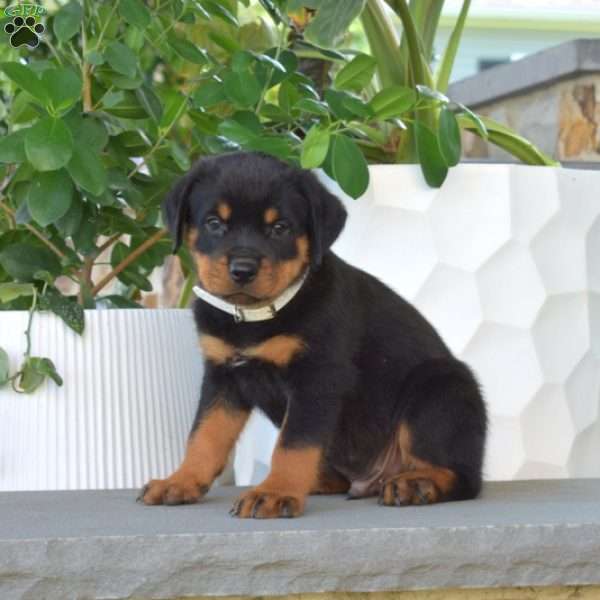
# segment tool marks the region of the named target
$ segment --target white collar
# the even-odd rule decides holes
[[[271,304],[258,308],[250,308],[230,303],[217,296],[211,294],[199,286],[193,288],[194,293],[201,299],[216,308],[233,316],[236,323],[243,322],[255,322],[273,319],[281,309],[291,301],[300,289],[304,282],[308,273],[307,269],[302,276],[292,285],[284,290]]]

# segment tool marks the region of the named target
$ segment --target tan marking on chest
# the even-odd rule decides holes
[[[259,344],[243,348],[237,348],[216,336],[204,335],[200,337],[200,346],[205,357],[216,364],[223,364],[237,356],[262,360],[280,367],[287,366],[295,356],[306,349],[306,345],[300,337],[295,335],[276,335]]]
[[[231,216],[232,211],[231,207],[228,203],[224,201],[220,201],[217,206],[217,212],[219,216],[223,221],[228,221]]]

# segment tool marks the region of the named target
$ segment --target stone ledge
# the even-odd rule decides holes
[[[547,85],[572,76],[590,73],[600,73],[600,39],[582,39],[568,42],[546,50],[541,51],[514,62],[497,66],[452,84],[449,88],[448,93],[451,99],[473,108],[508,97],[522,94],[532,89]]]
[[[174,507],[145,507],[134,503],[134,491],[117,491],[0,493],[0,599],[33,598],[47,600],[73,598],[138,599],[234,595],[251,596],[330,592],[375,592],[443,588],[600,585],[600,480],[564,480],[486,484],[481,499],[426,507],[382,508],[372,499],[347,502],[341,496],[311,497],[305,517],[289,520],[238,520],[228,516],[229,506],[239,490],[229,487],[215,488],[201,505]]]

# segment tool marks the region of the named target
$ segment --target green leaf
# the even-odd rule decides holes
[[[137,58],[130,48],[119,42],[112,42],[105,50],[104,55],[108,63],[116,72],[131,78],[135,77],[137,70]]]
[[[239,27],[239,23],[236,17],[226,8],[220,2],[211,0],[203,0],[202,4],[205,9],[212,15],[218,17],[226,23],[235,27]]]
[[[230,100],[242,107],[247,107],[254,106],[258,101],[262,93],[262,89],[256,78],[250,73],[237,73],[232,71],[224,74],[223,79],[223,84],[225,93]]]
[[[73,118],[68,118],[74,111],[65,117],[65,122],[71,131],[75,148],[80,149],[83,145],[97,153],[101,152],[105,147],[108,141],[108,134],[102,121],[93,117],[89,116],[82,118],[78,115]]]
[[[375,95],[369,103],[374,112],[376,120],[385,120],[403,115],[416,104],[417,96],[414,89],[402,86],[393,85],[382,90]]]
[[[423,174],[427,183],[433,187],[439,187],[443,184],[448,172],[448,168],[441,152],[437,136],[427,126],[416,120],[414,126],[417,151]]]
[[[263,136],[261,137],[256,137],[249,142],[246,146],[248,150],[263,152],[280,158],[286,161],[290,159],[292,152],[289,141],[284,138],[276,136]]]
[[[68,108],[81,98],[82,80],[73,70],[66,68],[60,68],[58,69],[50,69],[43,72],[42,77],[42,81],[47,93],[49,104],[55,111],[62,111]]]
[[[478,133],[482,138],[487,139],[488,135],[487,129],[484,123],[481,118],[467,107],[461,103],[457,103],[457,106],[462,110],[464,115],[475,127]]]
[[[329,111],[327,105],[323,102],[310,98],[301,98],[293,107],[294,109],[320,116],[329,116]]]
[[[79,31],[83,15],[83,11],[81,5],[76,0],[72,0],[58,11],[54,18],[53,25],[54,33],[60,42],[65,42],[72,38]]]
[[[26,130],[19,130],[11,134],[7,135],[0,139],[0,163],[23,163],[26,159],[24,141]]]
[[[72,299],[65,296],[54,288],[48,287],[43,297],[45,301],[44,309],[50,310],[59,317],[72,329],[77,333],[81,335],[84,331],[85,321],[84,311],[82,306]]]
[[[103,110],[108,113],[117,117],[127,119],[146,119],[149,115],[134,93],[129,91],[119,91],[110,96],[110,102],[104,104]]]
[[[130,265],[118,275],[118,279],[127,285],[133,285],[144,291],[152,291],[152,284],[146,277],[137,270],[136,266],[137,260],[131,265]],[[114,268],[126,258],[131,252],[131,248],[130,248],[122,242],[118,242],[113,247],[111,255],[111,265]]]
[[[171,154],[174,160],[182,171],[186,171],[190,168],[191,164],[190,158],[186,150],[179,144],[174,140],[169,140],[169,146]]]
[[[285,14],[273,0],[258,0],[263,7],[268,13],[271,17],[276,25],[278,25],[281,23],[288,23],[288,19]]]
[[[6,75],[21,89],[25,91],[44,105],[48,101],[45,88],[35,71],[27,66],[14,62],[3,62],[0,66]]]
[[[66,214],[71,204],[73,196],[73,186],[70,178],[64,169],[53,171],[36,173],[33,178],[27,202],[28,209],[31,216],[40,226],[45,227],[55,222]]]
[[[461,153],[461,138],[460,129],[456,117],[453,112],[444,106],[440,111],[439,124],[439,142],[441,152],[448,166],[455,166],[460,161]]]
[[[182,115],[188,99],[183,95],[175,90],[171,90],[165,101],[164,108],[164,112],[159,123],[159,129],[165,129],[171,127]]]
[[[373,116],[373,110],[368,104],[364,103],[361,99],[346,92],[329,89],[325,91],[325,98],[335,116],[339,119],[344,120],[350,120],[357,117],[367,119]]]
[[[63,386],[63,380],[57,372],[55,366],[51,360],[47,358],[33,357],[29,357],[28,362],[30,367],[40,374],[50,378],[59,386]]]
[[[74,182],[81,188],[89,192],[95,196],[100,196],[105,190],[107,186],[107,174],[98,154],[98,153],[88,146],[80,146],[73,155],[66,168]]]
[[[70,131],[62,120],[49,117],[44,117],[28,130],[25,136],[25,153],[31,164],[39,171],[53,171],[66,165],[71,158],[73,149],[73,139]]]
[[[354,19],[362,12],[366,0],[320,0],[318,9],[316,15],[311,21],[304,33],[304,37],[309,41],[325,47],[332,47],[340,36],[345,33]]]
[[[226,99],[225,89],[222,83],[213,79],[202,82],[193,94],[192,99],[194,106],[199,107],[211,107],[221,102]]]
[[[136,89],[135,94],[142,106],[155,123],[159,123],[162,116],[163,108],[160,100],[150,85],[144,83],[140,88]]]
[[[149,11],[143,2],[139,0],[120,0],[119,5],[119,11],[122,17],[130,24],[140,29],[145,29],[150,24],[151,16]]]
[[[4,349],[0,347],[0,387],[6,384],[9,378],[9,359],[8,355]]]
[[[219,124],[218,131],[221,135],[239,144],[244,145],[248,144],[256,137],[255,133],[237,121],[232,119],[227,119]]]
[[[4,283],[0,284],[0,303],[6,304],[20,297],[32,296],[34,292],[34,286],[29,283],[11,283]]]
[[[427,86],[423,85],[417,85],[416,87],[420,95],[446,104],[450,102],[449,98],[445,95],[438,91],[434,90]]]
[[[34,280],[34,274],[43,269],[56,276],[61,272],[61,266],[57,258],[49,249],[44,246],[26,242],[18,242],[3,248],[0,252],[0,263],[7,273],[16,280],[26,282]]]
[[[174,34],[170,34],[167,39],[169,44],[178,55],[190,62],[201,65],[207,64],[209,61],[208,53],[203,49],[198,47],[189,41],[184,39],[177,38]]]
[[[368,55],[364,54],[359,54],[341,69],[335,77],[334,84],[337,89],[342,90],[361,91],[370,83],[375,72],[377,65],[375,59]]]
[[[314,125],[309,131],[303,141],[300,160],[302,168],[307,169],[318,168],[323,162],[327,155],[331,136],[329,131],[325,129],[321,129],[318,125]]]
[[[362,153],[354,141],[346,136],[337,134],[332,137],[331,146],[331,161],[334,177],[344,192],[353,198],[358,198],[363,195],[367,188],[369,183],[369,173],[366,161]]]
[[[470,6],[471,0],[463,0],[463,4],[454,28],[448,40],[446,48],[439,63],[439,67],[436,77],[436,88],[443,92],[447,90],[451,73],[459,46]]]
[[[23,393],[32,393],[44,383],[46,376],[40,373],[30,364],[28,360],[21,369],[21,373],[18,379],[17,388]]]
[[[74,197],[70,207],[66,214],[54,223],[60,234],[65,238],[71,237],[78,230],[82,220],[83,214],[83,204],[79,197]]]

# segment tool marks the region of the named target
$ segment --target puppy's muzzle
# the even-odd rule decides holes
[[[229,273],[232,280],[239,285],[244,285],[249,283],[255,279],[258,273],[260,265],[260,260],[258,257],[246,255],[229,256]]]

